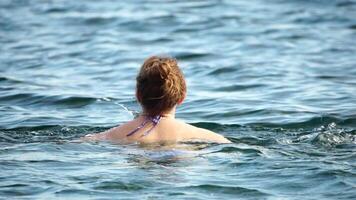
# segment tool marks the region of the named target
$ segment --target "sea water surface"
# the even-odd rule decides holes
[[[66,0],[0,0],[0,199],[236,199],[355,199],[356,193],[356,0],[308,0],[292,1],[272,0],[266,1],[224,0],[132,0],[128,1],[96,0],[76,1]],[[141,110],[135,99],[135,76],[144,59],[155,54],[176,56],[187,79],[188,93],[185,103],[178,108],[177,117],[191,124],[217,132],[229,138],[234,143],[225,145],[207,144],[182,144],[170,146],[149,146],[78,142],[79,138],[87,134],[101,131],[132,119]]]

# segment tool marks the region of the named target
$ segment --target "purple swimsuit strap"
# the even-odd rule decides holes
[[[161,116],[159,115],[152,117],[146,117],[145,121],[144,121],[135,129],[130,132],[126,135],[128,137],[132,135],[144,127],[148,122],[152,122],[153,124],[154,125],[141,136],[142,137],[148,135],[159,122],[161,120]]]

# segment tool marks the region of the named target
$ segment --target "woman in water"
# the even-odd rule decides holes
[[[183,74],[179,68],[176,60],[171,58],[154,56],[147,59],[142,66],[136,79],[136,97],[142,108],[143,112],[135,119],[124,124],[101,133],[86,136],[85,139],[92,140],[104,140],[128,143],[132,142],[147,143],[175,142],[198,141],[220,143],[230,143],[230,141],[222,136],[206,129],[198,128],[175,119],[176,107],[182,103],[186,95],[186,84]]]

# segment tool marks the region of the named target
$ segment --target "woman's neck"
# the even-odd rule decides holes
[[[171,109],[162,113],[161,116],[163,118],[170,118],[174,119],[175,117],[176,107],[175,107]],[[144,111],[142,115],[142,116],[146,116],[148,115],[147,112]]]

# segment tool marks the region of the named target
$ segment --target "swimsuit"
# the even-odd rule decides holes
[[[133,130],[125,136],[127,136],[128,137],[132,135],[144,127],[147,123],[151,121],[153,124],[154,125],[141,136],[142,137],[148,135],[153,129],[160,121],[161,120],[161,116],[159,115],[157,115],[153,117],[149,116],[145,118],[147,119],[141,123],[137,128]]]

